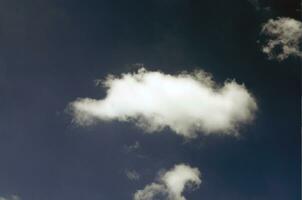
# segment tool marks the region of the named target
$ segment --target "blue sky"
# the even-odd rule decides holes
[[[262,1],[234,0],[230,1],[190,0],[115,1],[45,0],[36,1],[2,0],[0,6],[0,200],[132,200],[135,193],[151,183],[160,184],[165,194],[169,194],[164,177],[165,173],[173,171],[175,165],[184,164],[200,171],[201,184],[195,178],[196,190],[185,190],[183,194],[187,200],[301,200],[300,167],[301,163],[300,114],[301,71],[299,57],[291,56],[283,60],[270,59],[260,50],[269,37],[260,33],[264,22],[279,17],[288,17],[299,20],[299,1]],[[231,79],[244,86],[258,104],[252,122],[240,124],[237,136],[224,134],[220,130],[214,134],[205,134],[205,129],[198,129],[196,138],[188,140],[167,126],[154,133],[148,133],[131,121],[121,122],[115,119],[105,121],[101,120],[90,126],[81,126],[73,122],[74,116],[65,110],[69,104],[80,98],[105,99],[108,94],[106,88],[95,85],[95,80],[104,79],[110,74],[136,73],[142,65],[150,72],[155,71],[176,76],[183,71],[192,72],[196,69],[211,73],[218,88],[223,86],[225,81]],[[175,99],[181,106],[184,99]],[[190,180],[196,176],[188,176]]]

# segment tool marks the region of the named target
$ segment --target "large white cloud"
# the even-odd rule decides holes
[[[109,75],[103,83],[107,90],[107,94],[105,98],[100,100],[88,98],[80,98],[70,104],[75,123],[82,125],[89,125],[97,121],[109,121],[113,120],[133,122],[147,132],[155,132],[167,127],[174,131],[174,132],[187,138],[195,137],[198,133],[202,132],[208,134],[212,133],[229,134],[236,135],[240,124],[249,122],[254,118],[254,113],[257,108],[255,100],[245,87],[233,81],[226,81],[223,86],[220,86],[213,81],[211,75],[200,70],[192,73],[181,73],[177,75],[171,75],[156,71],[149,71],[143,68],[134,73],[125,73],[118,77]]]
[[[268,55],[269,59],[276,59],[281,61],[289,57],[290,55],[295,56],[302,57],[302,53],[299,46],[302,38],[302,23],[294,19],[285,17],[281,17],[276,19],[271,19],[263,25],[261,33],[267,35],[269,38],[264,46],[263,45],[262,51]]]
[[[175,167],[160,176],[158,181],[145,186],[145,188],[137,191],[134,195],[134,200],[156,200],[160,199],[165,200],[187,200],[183,195],[184,189],[191,187],[198,187],[201,183],[200,175],[201,176],[200,172],[197,168],[193,168],[190,166],[183,164],[173,166]]]

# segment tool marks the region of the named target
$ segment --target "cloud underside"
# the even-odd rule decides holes
[[[184,164],[180,164],[175,166],[170,170],[160,176],[157,182],[154,182],[148,185],[143,189],[137,191],[134,195],[134,200],[185,200],[187,199],[183,196],[183,192],[188,189],[198,188],[201,183],[200,172],[197,168],[193,168]]]
[[[174,132],[187,138],[191,138],[196,137],[198,133],[202,132],[208,134],[215,133],[235,135],[240,124],[250,122],[253,118],[254,112],[257,108],[255,100],[243,85],[238,84],[234,81],[226,81],[223,86],[219,86],[212,80],[212,76],[200,70],[193,73],[183,73],[176,75],[171,75],[156,71],[150,71],[142,68],[135,73],[125,73],[118,77],[109,75],[103,83],[107,90],[107,94],[105,98],[100,100],[88,98],[84,98],[78,99],[70,104],[71,111],[75,122],[80,125],[90,125],[98,121],[112,121],[112,120],[132,122],[147,132],[154,132],[159,131],[166,127],[170,128]]]
[[[281,61],[289,57],[289,56],[293,56],[302,57],[302,53],[299,46],[302,38],[302,24],[301,22],[291,18],[282,17],[275,19],[270,19],[267,23],[263,25],[261,33],[265,35],[269,38],[262,48],[263,52],[268,55],[269,59],[275,59]]]

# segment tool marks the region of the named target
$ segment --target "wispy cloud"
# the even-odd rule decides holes
[[[136,181],[140,179],[140,174],[135,170],[125,170],[125,174],[129,180],[134,181]]]
[[[264,45],[263,44],[262,51],[267,54],[269,59],[275,59],[281,61],[287,58],[292,55],[293,56],[302,57],[302,53],[300,49],[300,44],[302,37],[302,23],[294,19],[285,17],[280,17],[276,19],[271,19],[263,25],[261,33],[269,37]]]
[[[136,73],[128,73],[122,74],[119,78],[110,74],[103,83],[107,90],[107,95],[104,99],[96,100],[98,99],[84,98],[78,99],[70,104],[71,111],[75,122],[80,125],[90,125],[98,121],[111,121],[113,120],[134,122],[138,126],[147,132],[154,132],[159,131],[166,127],[170,128],[174,132],[187,138],[194,138],[201,132],[208,134],[216,133],[236,135],[239,126],[252,120],[257,106],[254,98],[247,90],[244,85],[239,84],[232,80],[226,81],[223,86],[216,84],[212,79],[211,75],[201,70],[196,71],[192,73],[181,73],[177,75],[164,74],[158,71],[150,71],[142,68]]]
[[[200,172],[197,168],[192,168],[191,166],[183,164],[179,164],[174,166],[173,168],[159,176],[158,181],[152,183],[147,185],[144,189],[137,191],[134,195],[134,200],[154,200],[158,199],[171,200],[185,200],[187,199],[183,196],[183,192],[188,189],[198,188],[201,183]]]
[[[253,6],[255,6],[253,7],[257,10],[260,10],[261,8],[259,1],[260,0],[248,0],[249,3]]]
[[[270,11],[271,9],[271,8],[267,6],[263,6],[260,1],[261,0],[248,0],[249,3],[258,11]]]
[[[21,200],[21,198],[17,195],[13,195],[9,196],[3,197],[4,196],[0,197],[0,200]]]
[[[127,145],[124,146],[125,151],[128,153],[138,150],[141,146],[139,142],[137,141],[136,140],[133,144]]]

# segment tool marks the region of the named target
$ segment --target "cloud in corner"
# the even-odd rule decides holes
[[[299,21],[291,18],[285,17],[280,17],[276,19],[271,19],[266,22],[262,27],[261,34],[268,36],[267,43],[263,45],[262,50],[265,54],[267,54],[269,59],[275,59],[281,61],[291,56],[302,57],[302,53],[300,47],[300,43],[302,39],[302,23]]]
[[[237,83],[233,80],[226,81],[222,86],[214,82],[211,75],[201,70],[197,70],[192,73],[188,73],[184,72],[176,75],[165,74],[159,71],[151,71],[141,68],[135,73],[125,73],[120,76],[109,75],[102,83],[107,90],[107,96],[103,99],[80,98],[70,103],[69,107],[75,122],[80,125],[87,126],[99,121],[111,121],[113,120],[134,122],[137,126],[150,133],[159,131],[167,127],[177,134],[187,138],[195,138],[199,133],[212,134],[222,134],[237,135],[239,126],[253,120],[257,105],[254,98],[243,85]]]

